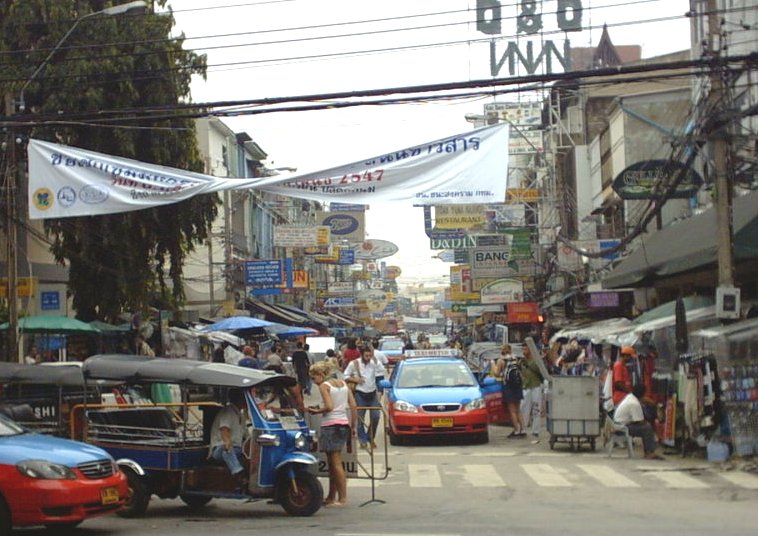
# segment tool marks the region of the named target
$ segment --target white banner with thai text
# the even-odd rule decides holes
[[[507,187],[508,145],[509,130],[506,124],[499,124],[317,172],[258,178],[221,178],[37,140],[30,140],[28,145],[29,167],[29,219],[41,219],[110,214],[161,206],[185,200],[197,195],[229,190],[255,189],[267,192],[318,201],[367,204],[394,201],[417,205],[503,202],[503,193]]]

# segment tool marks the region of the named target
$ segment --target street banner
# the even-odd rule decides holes
[[[162,206],[189,199],[196,195],[231,190],[256,189],[265,192],[318,201],[367,204],[382,202],[399,202],[414,205],[470,204],[503,202],[503,187],[507,187],[509,130],[507,124],[498,124],[325,170],[307,173],[298,173],[259,178],[221,178],[33,139],[28,144],[29,172],[29,219],[42,219],[111,214]]]

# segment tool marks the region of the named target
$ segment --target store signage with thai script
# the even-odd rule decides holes
[[[525,126],[538,126],[542,124],[542,108],[543,104],[540,102],[497,102],[493,103],[488,103],[484,105],[485,114],[488,119],[491,117],[508,123],[512,125]]]
[[[16,287],[18,297],[30,297],[35,294],[36,278],[30,277],[18,277]],[[0,280],[0,297],[7,298],[8,286],[8,281],[7,277],[2,277]]]
[[[276,225],[273,229],[273,241],[275,246],[282,247],[314,247],[328,245],[330,241],[330,228],[326,226],[305,226],[283,225]]]
[[[524,302],[520,303],[509,303],[507,306],[507,323],[535,323],[540,321],[539,310],[538,304],[534,302]]]
[[[474,249],[470,254],[470,264],[472,276],[476,278],[483,277],[500,277],[509,273],[511,270],[509,266],[510,256],[510,246],[494,246]]]
[[[282,260],[252,260],[245,262],[245,280],[247,285],[277,285],[282,284],[283,280],[282,273]]]
[[[591,308],[615,308],[620,306],[620,294],[617,292],[594,292],[589,294],[587,305]]]
[[[522,281],[515,279],[500,279],[486,285],[480,290],[481,300],[481,304],[490,304],[520,302],[523,300],[523,285]]]
[[[538,189],[528,188],[508,188],[506,191],[506,203],[537,203],[540,199],[540,192]]]
[[[354,290],[354,283],[351,281],[337,281],[328,283],[328,294],[352,294]]]

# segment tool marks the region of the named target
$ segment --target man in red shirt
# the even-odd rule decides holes
[[[624,346],[621,350],[620,355],[613,366],[613,393],[612,395],[614,407],[618,406],[628,393],[632,392],[632,380],[627,365],[628,361],[633,358],[636,354],[635,350],[630,346]]]

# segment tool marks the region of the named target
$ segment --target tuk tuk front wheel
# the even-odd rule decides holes
[[[284,474],[279,483],[279,499],[282,506],[287,513],[298,516],[310,516],[319,510],[323,502],[323,489],[317,477],[309,472],[300,471],[295,474],[294,482]]]
[[[150,499],[150,494],[147,486],[142,477],[130,469],[122,469],[127,478],[128,484],[128,493],[125,506],[116,513],[121,517],[126,518],[134,518],[141,517],[146,512]]]
[[[198,495],[184,494],[180,494],[180,499],[188,506],[195,508],[199,508],[204,506],[208,504],[213,498],[209,496]]]

